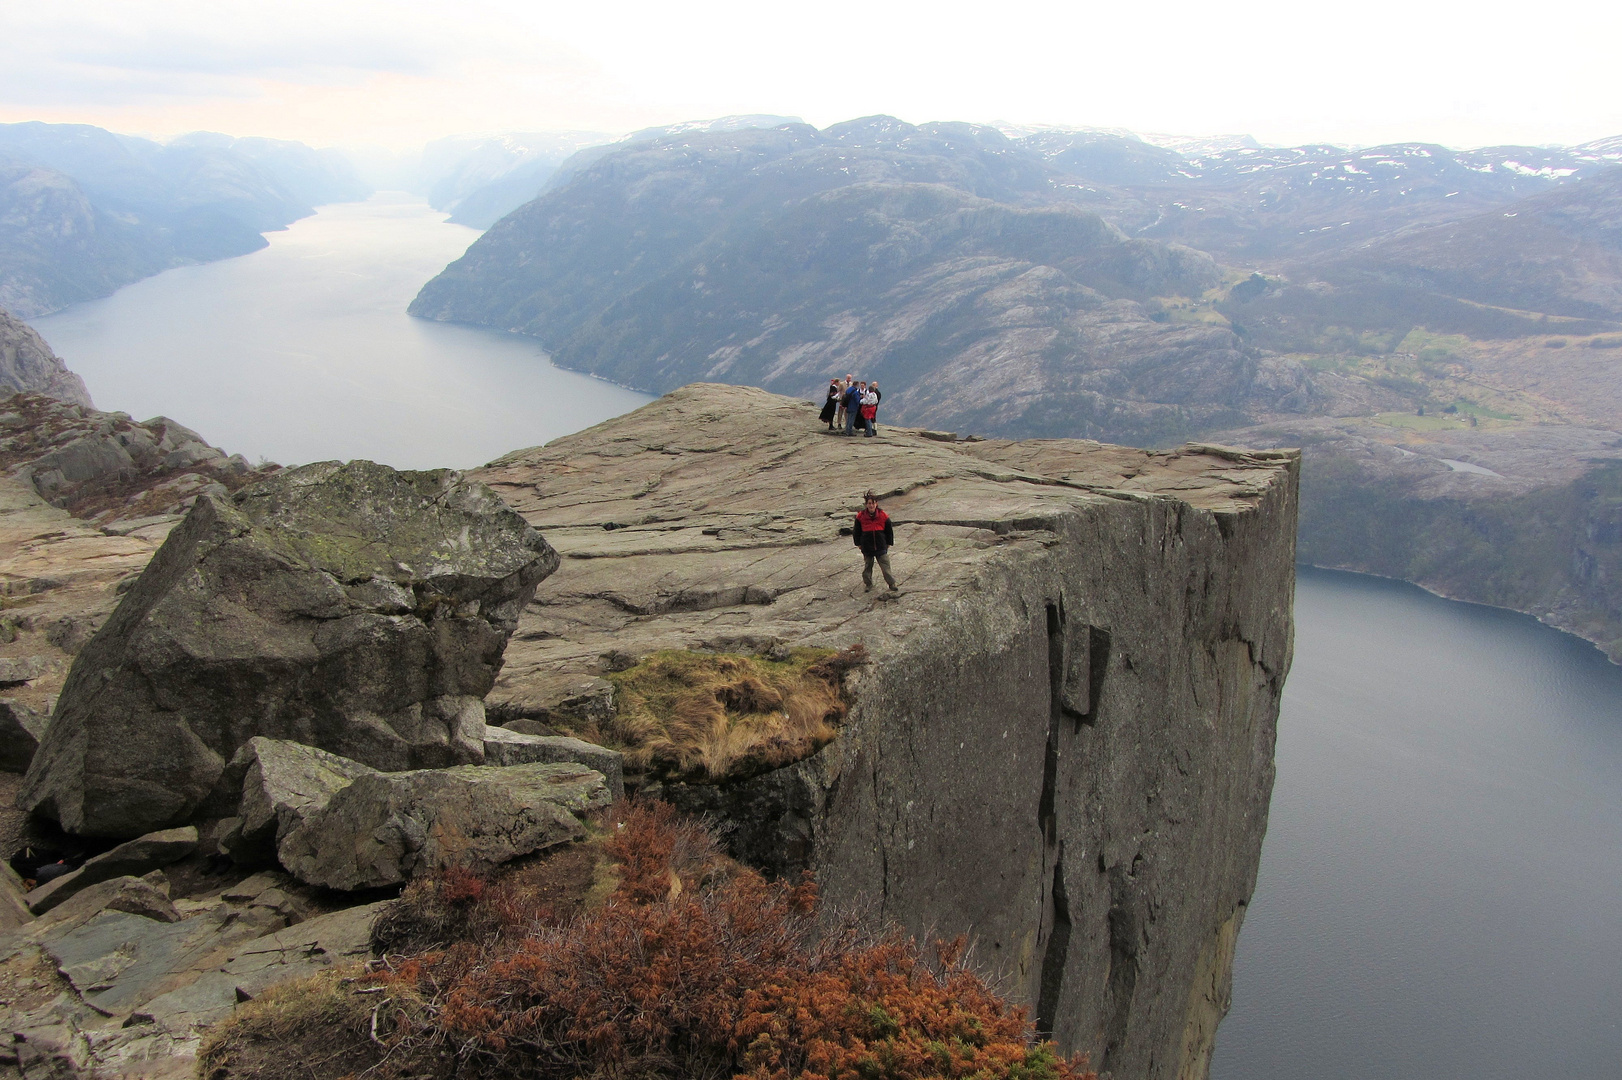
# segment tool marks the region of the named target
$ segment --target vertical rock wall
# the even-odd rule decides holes
[[[870,902],[917,934],[972,934],[980,960],[1007,977],[1044,1031],[1120,1077],[1205,1077],[1217,1023],[1226,1011],[1234,941],[1255,881],[1273,777],[1272,759],[1280,694],[1291,656],[1294,489],[1282,484],[1252,511],[1215,514],[1162,498],[1115,501],[1054,517],[1051,536],[987,569],[975,594],[953,604],[948,616],[862,677],[854,721],[843,738],[801,769],[812,802],[810,860],[834,906]]]

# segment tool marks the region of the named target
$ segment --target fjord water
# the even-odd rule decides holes
[[[1397,582],[1306,570],[1297,589],[1298,640],[1278,738],[1278,774],[1259,885],[1239,942],[1232,1013],[1220,1029],[1213,1071],[1216,1080],[1616,1077],[1622,1054],[1622,673],[1586,644],[1514,614],[1442,600]],[[414,293],[477,235],[404,196],[378,196],[365,203],[326,207],[246,257],[175,270],[34,323],[107,409],[175,417],[226,449],[289,463],[360,456],[404,467],[471,466],[640,406],[647,397],[552,365],[532,342],[513,336],[414,320],[403,314]]]
[[[122,289],[111,297],[71,307],[33,323],[69,367],[84,378],[99,409],[127,411],[138,420],[161,414],[184,423],[227,451],[289,464],[360,457],[408,468],[477,466],[511,450],[535,445],[628,411],[652,399],[587,375],[554,368],[534,341],[511,335],[409,318],[405,309],[421,285],[462,254],[478,232],[456,225],[411,196],[384,193],[362,203],[336,204],[267,237],[270,247],[246,256],[172,270]]]
[[[1597,1080],[1622,1075],[1622,672],[1588,644],[1514,613],[1440,599],[1401,582],[1305,569],[1298,580],[1296,653],[1286,688],[1277,749],[1277,777],[1257,890],[1239,938],[1232,1011],[1218,1032],[1214,1080],[1402,1080],[1428,1078]]]

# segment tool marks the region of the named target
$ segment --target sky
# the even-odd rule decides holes
[[[1430,141],[1460,147],[1507,143],[1573,143],[1622,134],[1622,4],[1560,0],[1526,3],[1369,0],[1356,4],[1252,2],[904,2],[829,0],[812,5],[725,0],[569,2],[370,0],[16,0],[1,7],[0,121],[76,122],[162,138],[194,130],[297,139],[317,145],[372,145],[404,150],[456,133],[579,130],[618,134],[641,127],[739,113],[797,116],[819,126],[882,112],[913,122],[948,120],[1113,128],[1184,135],[1250,134],[1265,143]]]

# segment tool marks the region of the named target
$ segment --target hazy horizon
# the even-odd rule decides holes
[[[1149,12],[1098,5],[1020,4],[996,21],[963,4],[823,5],[813,14],[719,0],[678,8],[636,2],[592,9],[477,0],[450,13],[417,0],[387,5],[371,0],[321,5],[299,0],[268,9],[235,0],[132,5],[93,0],[79,4],[45,3],[0,14],[15,60],[0,73],[0,122],[82,123],[162,139],[201,130],[406,153],[436,139],[482,132],[627,132],[701,118],[751,113],[799,116],[818,127],[879,113],[907,120],[1109,129],[1195,138],[1247,134],[1264,145],[1434,143],[1460,148],[1505,144],[1570,145],[1622,135],[1622,95],[1616,94],[1609,42],[1622,37],[1622,10],[1558,0],[1530,25],[1503,5],[1474,7],[1465,19],[1452,6],[1380,0],[1360,8],[1356,19],[1272,1],[1231,14],[1181,0]]]

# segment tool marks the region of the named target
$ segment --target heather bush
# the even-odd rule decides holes
[[[850,924],[830,929],[816,919],[817,893],[812,880],[776,884],[723,859],[710,830],[658,803],[634,806],[612,825],[602,849],[615,866],[616,880],[605,902],[564,919],[531,911],[522,933],[497,933],[482,941],[465,939],[376,975],[390,997],[415,1003],[385,1024],[391,1049],[380,1070],[419,1076],[424,1062],[438,1063],[435,1076],[571,1079],[582,1076],[770,1080],[898,1080],[931,1077],[989,1080],[1065,1080],[1090,1076],[1080,1060],[1061,1059],[1050,1044],[1035,1041],[1024,1011],[1009,1007],[963,962],[960,943],[927,954],[902,934],[866,937]],[[499,892],[447,881],[432,895],[471,926]]]

